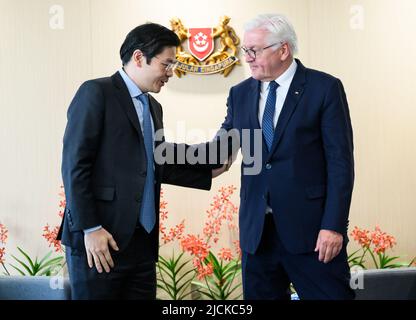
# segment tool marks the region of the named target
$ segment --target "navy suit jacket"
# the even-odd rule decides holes
[[[343,86],[340,80],[330,75],[304,67],[298,59],[298,65],[276,126],[273,145],[269,153],[262,138],[262,159],[261,172],[257,175],[241,175],[241,181],[239,222],[240,228],[240,244],[243,251],[255,253],[261,239],[267,202],[272,209],[277,230],[282,243],[288,251],[296,254],[314,251],[318,234],[321,229],[333,230],[344,235],[344,244],[348,242],[347,232],[348,218],[354,180],[353,135],[347,101]],[[225,130],[238,129],[241,133],[243,129],[260,129],[258,117],[260,81],[250,78],[231,88],[227,104],[227,115],[222,126]],[[248,165],[244,163],[245,156],[243,151],[242,171]],[[250,138],[253,139],[253,130],[250,130]]]
[[[66,207],[58,239],[62,238],[63,244],[79,250],[84,250],[83,230],[100,225],[112,234],[121,251],[127,246],[137,225],[146,177],[146,157],[142,133],[134,105],[127,88],[118,71],[111,77],[86,81],[78,90],[68,110],[68,120],[63,140],[62,173],[66,198]],[[159,165],[155,162],[155,205],[157,218],[156,225],[152,233],[154,248],[153,253],[157,258],[158,239],[160,188],[162,182],[176,185],[209,190],[211,186],[211,167],[194,167],[172,164]],[[149,94],[151,112],[155,130],[163,129],[162,106]]]

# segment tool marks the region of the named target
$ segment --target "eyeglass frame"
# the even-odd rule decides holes
[[[248,48],[247,48],[243,46],[241,47],[242,51],[243,49],[244,55],[248,55],[249,57],[253,59],[253,61],[256,60],[257,56],[257,53],[259,53],[261,54],[264,50],[272,47],[279,44],[282,46],[286,42],[278,42],[273,44],[272,44],[263,48],[261,48],[257,50],[252,49]],[[253,56],[249,53],[251,53],[255,56]]]
[[[156,56],[153,57],[161,61],[161,65],[165,67],[165,70],[166,72],[173,71],[176,69],[179,63],[178,61],[166,63],[167,62],[162,62],[162,59],[161,59]]]

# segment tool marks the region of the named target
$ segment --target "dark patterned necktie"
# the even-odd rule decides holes
[[[262,123],[262,127],[263,135],[269,151],[270,151],[273,142],[274,134],[274,120],[273,122],[276,106],[276,89],[278,88],[279,84],[272,80],[269,85],[269,90],[263,115]]]

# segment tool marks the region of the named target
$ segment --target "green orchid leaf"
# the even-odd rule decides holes
[[[33,271],[33,269],[35,269],[34,263],[33,262],[29,256],[29,255],[24,252],[20,247],[17,247],[17,248],[28,261]]]
[[[13,255],[11,255],[13,259],[14,259],[23,266],[24,270],[25,268],[26,270],[30,276],[31,275],[32,275],[33,272],[28,265],[27,265],[22,261],[18,259],[18,258]],[[11,265],[11,266],[15,267],[12,265]]]
[[[46,260],[51,256],[52,252],[51,250],[50,252],[43,257],[39,262],[39,265],[42,265],[45,260]]]
[[[26,274],[21,270],[17,267],[11,264],[9,264],[9,265],[19,272],[22,276],[26,276]]]

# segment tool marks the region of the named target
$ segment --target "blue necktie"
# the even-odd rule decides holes
[[[154,229],[156,219],[155,206],[154,183],[154,175],[153,152],[153,138],[151,121],[151,117],[148,98],[146,94],[141,94],[138,98],[143,105],[143,132],[145,148],[147,160],[147,172],[144,189],[140,213],[140,222],[146,231],[149,233]]]
[[[271,149],[274,137],[274,115],[276,107],[276,89],[278,88],[279,84],[272,80],[269,85],[269,91],[266,102],[264,113],[263,112],[262,127],[263,135],[269,151]]]

